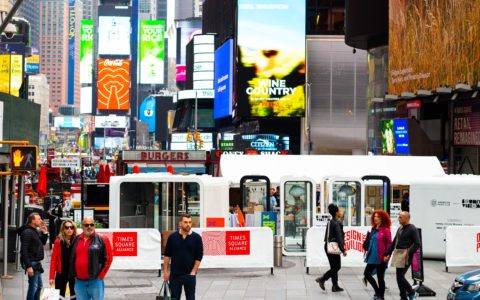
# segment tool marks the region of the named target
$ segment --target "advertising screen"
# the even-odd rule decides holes
[[[186,65],[177,65],[176,68],[176,81],[178,82],[182,82],[186,81]]]
[[[23,81],[23,56],[21,55],[11,55],[10,68],[10,94],[14,96],[19,96],[19,91]]]
[[[140,29],[140,84],[164,84],[164,32],[165,32],[163,20],[141,20]]]
[[[454,108],[453,121],[453,146],[480,146],[480,101],[469,101],[467,102],[461,102],[456,104]]]
[[[95,116],[95,128],[128,128],[129,126],[129,121],[128,117],[122,116],[111,115],[107,116]]]
[[[409,140],[407,120],[405,119],[396,119],[394,120],[381,120],[380,124],[382,136],[382,153],[390,155],[399,154],[410,154],[409,144]]]
[[[98,59],[98,97],[97,108],[100,110],[128,110],[130,106],[130,61],[123,59]]]
[[[214,107],[214,118],[216,119],[229,116],[232,114],[233,78],[233,40],[229,39],[219,48],[215,52],[215,65],[214,86],[215,90]]]
[[[35,47],[31,47],[32,54],[31,56],[26,58],[25,61],[25,72],[28,74],[32,75],[37,74],[39,73],[40,57],[39,53],[39,49]]]
[[[120,16],[99,16],[99,28],[98,32],[99,36],[99,41],[98,50],[100,55],[130,55],[130,36],[131,30],[130,21],[130,17]]]
[[[432,0],[389,0],[389,45],[388,49],[389,65],[389,93],[399,95],[403,92],[415,92],[420,89],[433,90],[444,85],[454,88],[457,82],[465,82],[470,85],[476,84],[480,77],[480,25],[479,1],[473,0],[440,1]]]
[[[289,150],[289,136],[282,136],[274,134],[239,134],[234,136],[234,149],[253,149],[261,151],[272,151]]]
[[[155,128],[156,124],[155,122],[156,116],[156,98],[150,95],[143,99],[143,100],[140,106],[140,121],[148,124],[148,128],[149,132],[155,132]]]
[[[76,128],[80,129],[81,127],[81,121],[79,117],[54,117],[54,127],[59,128]]]
[[[87,84],[92,83],[93,57],[93,28],[94,30],[93,20],[81,20],[80,35],[80,83],[85,83]]]
[[[80,112],[82,114],[88,114],[92,113],[92,86],[87,86],[85,87],[81,87]]]
[[[278,0],[273,2],[265,0],[238,0],[238,42],[239,56],[238,65],[237,98],[240,116],[265,117],[304,117],[305,107],[305,16],[306,12],[305,1],[291,0]]]
[[[74,97],[75,95],[75,37],[76,31],[75,26],[76,22],[75,5],[75,0],[69,0],[69,17],[68,22],[69,26],[68,37],[68,81],[67,102],[69,105],[73,105],[75,101]]]

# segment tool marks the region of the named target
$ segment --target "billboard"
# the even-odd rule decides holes
[[[176,82],[182,82],[186,81],[186,65],[176,65]]]
[[[75,8],[75,0],[69,0],[69,20],[68,25],[69,23],[68,40],[68,83],[67,102],[69,105],[73,105],[75,101],[74,102],[75,86],[75,25],[76,21]]]
[[[403,92],[415,92],[420,89],[433,90],[444,85],[454,88],[457,82],[465,82],[470,85],[476,84],[480,77],[480,25],[479,0],[440,1],[432,0],[389,0],[389,45],[388,49],[389,65],[389,93],[399,95]]]
[[[142,103],[140,105],[140,115],[139,117],[140,121],[148,124],[148,131],[151,132],[155,132],[155,128],[156,124],[155,122],[156,116],[156,100],[154,96],[148,95],[147,97],[143,99]]]
[[[100,55],[130,55],[130,36],[131,30],[130,21],[130,17],[122,16],[99,16],[99,27],[98,31],[99,37],[99,41],[98,50]]]
[[[8,94],[10,93],[10,55],[8,54],[1,54],[0,57],[0,92]]]
[[[480,146],[480,101],[475,101],[461,102],[455,105],[453,115],[453,146]]]
[[[23,82],[23,55],[11,55],[10,62],[10,93],[11,95],[19,97],[19,92]]]
[[[164,84],[164,42],[165,22],[162,20],[141,20],[140,29],[140,84]]]
[[[25,72],[30,75],[39,74],[40,57],[39,53],[39,49],[35,47],[31,47],[32,54],[31,56],[26,58],[25,61]]]
[[[80,35],[80,83],[88,84],[92,83],[93,57],[93,33],[94,27],[93,20],[81,20]]]
[[[214,107],[214,119],[230,116],[232,113],[233,80],[233,40],[229,39],[220,47],[215,52],[215,65],[214,86],[215,90]]]
[[[78,117],[54,117],[54,127],[57,128],[75,128],[80,129],[81,127],[81,119]]]
[[[305,1],[291,0],[277,0],[273,3],[265,0],[238,0],[238,46],[239,50],[237,88],[238,114],[242,116],[263,117],[303,117],[305,110],[305,64],[306,60],[305,51],[305,24],[306,12]]]
[[[193,90],[213,90],[214,86],[214,61],[215,35],[195,35],[193,38],[193,52],[194,56],[193,77]]]
[[[409,154],[410,152],[407,119],[396,119],[394,120],[382,120],[380,123],[382,138],[382,153],[390,155],[399,154]]]
[[[95,116],[95,128],[128,128],[129,126],[129,118],[125,116],[122,116],[111,115],[107,116]]]
[[[130,60],[124,59],[98,59],[98,81],[97,85],[98,89],[97,106],[98,110],[129,110],[130,104]]]

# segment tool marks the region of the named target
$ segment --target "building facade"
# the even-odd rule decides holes
[[[28,99],[30,101],[41,105],[40,114],[40,127],[39,146],[47,146],[47,139],[49,131],[49,104],[50,88],[48,82],[47,75],[42,74],[35,75],[29,76]]]
[[[15,16],[21,17],[27,20],[30,24],[30,46],[38,48],[39,44],[40,30],[40,2],[42,1],[36,0],[24,0],[17,11]],[[10,0],[10,7],[17,1]]]

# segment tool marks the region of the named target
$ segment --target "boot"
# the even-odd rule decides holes
[[[339,285],[335,286],[335,284],[332,288],[332,292],[343,292],[344,290],[344,289],[338,286]]]
[[[319,283],[320,288],[324,291],[325,291],[325,280],[321,277],[319,277],[314,280],[318,283]]]

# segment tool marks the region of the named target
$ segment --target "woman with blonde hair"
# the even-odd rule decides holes
[[[55,284],[55,289],[59,289],[61,297],[65,297],[66,288],[68,282],[70,293],[70,299],[75,299],[75,293],[74,289],[75,283],[75,278],[69,278],[69,270],[70,266],[69,262],[71,254],[71,247],[75,238],[77,235],[77,228],[75,223],[70,220],[62,221],[59,234],[54,243],[50,266],[50,285]]]

